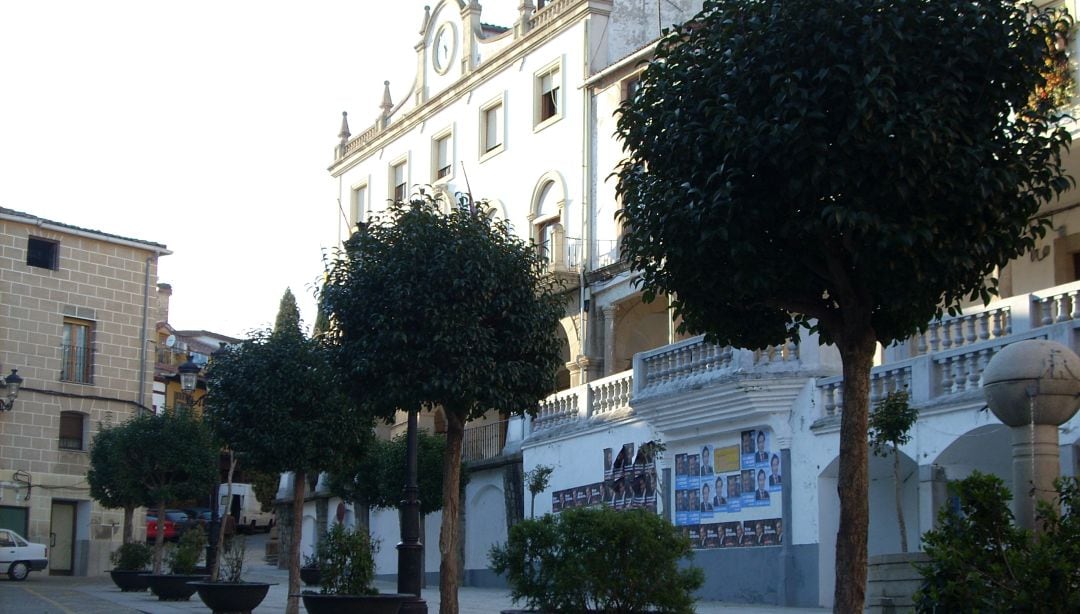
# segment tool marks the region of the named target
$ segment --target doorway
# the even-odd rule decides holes
[[[51,510],[49,550],[49,565],[50,575],[72,575],[73,571],[75,536],[76,514],[77,502],[53,501]]]

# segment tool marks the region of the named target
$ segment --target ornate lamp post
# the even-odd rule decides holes
[[[17,375],[17,369],[13,368],[7,378],[0,378],[4,380],[6,391],[6,399],[0,399],[0,411],[8,411],[12,410],[15,401],[18,395],[19,389],[24,379]]]
[[[407,436],[406,484],[403,489],[403,499],[401,503],[401,523],[400,530],[401,542],[397,545],[398,555],[398,593],[415,595],[416,597],[403,603],[400,612],[404,614],[427,614],[427,606],[421,595],[424,546],[419,540],[420,508],[418,481],[418,410],[413,408],[408,411]]]
[[[220,474],[220,465],[217,469],[218,480],[215,480],[209,501],[211,517],[208,529],[206,552],[206,567],[211,573],[217,561],[219,532],[218,527],[220,522],[218,504],[218,497]],[[192,360],[192,356],[189,354],[186,362],[180,365],[178,369],[182,389],[189,399],[189,405],[191,405],[191,396],[196,387],[198,375],[202,368]]]

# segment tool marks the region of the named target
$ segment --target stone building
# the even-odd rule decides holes
[[[482,23],[476,2],[443,0],[422,16],[413,84],[396,97],[385,83],[380,113],[354,137],[345,121],[330,169],[344,212],[340,233],[393,200],[422,189],[447,196],[470,189],[475,197],[489,199],[523,239],[534,241],[549,259],[552,272],[566,278],[565,363],[558,392],[543,401],[537,417],[471,424],[466,431],[466,454],[473,462],[464,502],[465,582],[480,585],[499,582],[487,568],[487,551],[529,507],[520,475],[542,464],[556,468],[548,490],[535,500],[537,515],[579,505],[644,506],[669,519],[695,541],[695,564],[706,571],[702,598],[787,605],[831,606],[839,503],[836,492],[842,373],[838,353],[806,333],[794,343],[756,350],[711,345],[676,333],[663,300],[646,304],[618,253],[617,199],[611,174],[624,154],[612,135],[618,105],[633,92],[660,26],[683,21],[700,6],[690,2],[625,2],[621,0],[561,0],[543,3],[521,2],[517,21],[501,29]],[[901,449],[902,489],[908,541],[916,551],[948,498],[946,484],[978,470],[999,475],[1011,485],[1008,429],[985,409],[980,377],[990,358],[1016,339],[1052,339],[1080,349],[1080,199],[1074,189],[1042,208],[1053,228],[1031,253],[1000,270],[1001,296],[988,306],[970,305],[959,315],[930,323],[926,334],[877,351],[871,401],[905,388],[921,412],[912,441]],[[894,553],[899,547],[891,457],[870,459],[870,555]],[[1061,474],[1076,475],[1080,419],[1074,418],[1060,427]],[[391,511],[371,516],[371,531],[385,543],[397,542],[397,519]],[[427,519],[428,571],[437,569],[437,518]],[[394,574],[394,550],[385,547],[378,560],[380,574]],[[1073,152],[1064,158],[1070,175],[1080,177],[1080,158]],[[664,444],[661,455],[644,454],[656,443]]]
[[[150,345],[157,316],[155,299],[158,258],[171,253],[161,244],[77,227],[0,207],[0,364],[6,373],[15,368],[25,381],[11,411],[0,413],[0,526],[10,527],[33,541],[49,544],[49,570],[55,574],[94,575],[111,568],[107,557],[122,541],[122,510],[105,510],[90,499],[87,478],[89,443],[102,427],[122,422],[142,411],[150,411],[154,357]]]

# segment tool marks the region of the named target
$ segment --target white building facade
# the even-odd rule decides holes
[[[762,351],[720,347],[677,335],[662,299],[646,305],[618,254],[617,200],[611,175],[623,154],[614,136],[616,107],[630,94],[662,24],[680,23],[693,15],[701,3],[561,0],[537,7],[524,0],[517,22],[505,30],[482,24],[478,4],[443,0],[424,15],[413,86],[395,103],[386,85],[381,115],[355,137],[344,123],[331,171],[347,219],[340,232],[421,188],[449,196],[462,191],[491,201],[522,238],[534,240],[568,283],[563,327],[566,365],[558,392],[542,402],[539,416],[469,425],[465,455],[473,460],[464,508],[466,582],[483,586],[501,582],[487,568],[487,548],[506,539],[507,527],[528,513],[530,501],[520,475],[542,464],[556,468],[549,489],[534,502],[537,515],[579,505],[647,506],[682,528],[697,546],[693,563],[707,572],[702,598],[801,606],[831,605],[838,508],[836,482],[842,403],[839,353],[810,336]],[[977,469],[1011,481],[1010,433],[985,407],[979,376],[995,353],[1015,340],[1042,338],[1080,348],[1080,200],[1074,191],[1043,207],[1054,228],[1032,253],[1000,271],[1002,298],[933,324],[924,336],[881,350],[873,374],[872,401],[904,388],[922,413],[901,462],[908,541],[915,550],[948,498],[946,484]],[[870,458],[870,555],[899,551],[891,459]],[[385,545],[378,562],[381,575],[395,572],[396,513],[372,514],[370,529]],[[1060,428],[1062,474],[1076,475],[1080,422],[1075,418]],[[427,518],[428,573],[437,571],[437,518]],[[1080,176],[1080,165],[1072,155],[1066,161],[1074,176]],[[642,455],[653,443],[663,443],[660,455]]]

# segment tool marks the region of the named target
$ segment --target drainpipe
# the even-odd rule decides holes
[[[582,252],[580,269],[579,290],[580,346],[581,354],[588,357],[589,353],[589,328],[588,324],[589,314],[585,308],[587,292],[585,271],[591,267],[593,250],[592,239],[594,230],[591,225],[593,201],[591,174],[591,158],[593,149],[591,136],[592,126],[592,102],[591,89],[587,86],[582,89],[583,100],[582,111],[582,215]],[[590,55],[589,42],[592,30],[591,21],[587,20],[584,25],[586,30],[583,43],[586,75],[590,71],[592,63]],[[579,370],[580,384],[589,383],[589,371],[586,367]]]
[[[150,265],[157,255],[151,255],[146,258],[144,266],[144,294],[143,299],[142,322],[140,333],[140,365],[138,383],[137,402],[140,407],[144,407],[146,372],[147,348],[148,341],[147,336],[149,298],[150,286]]]

